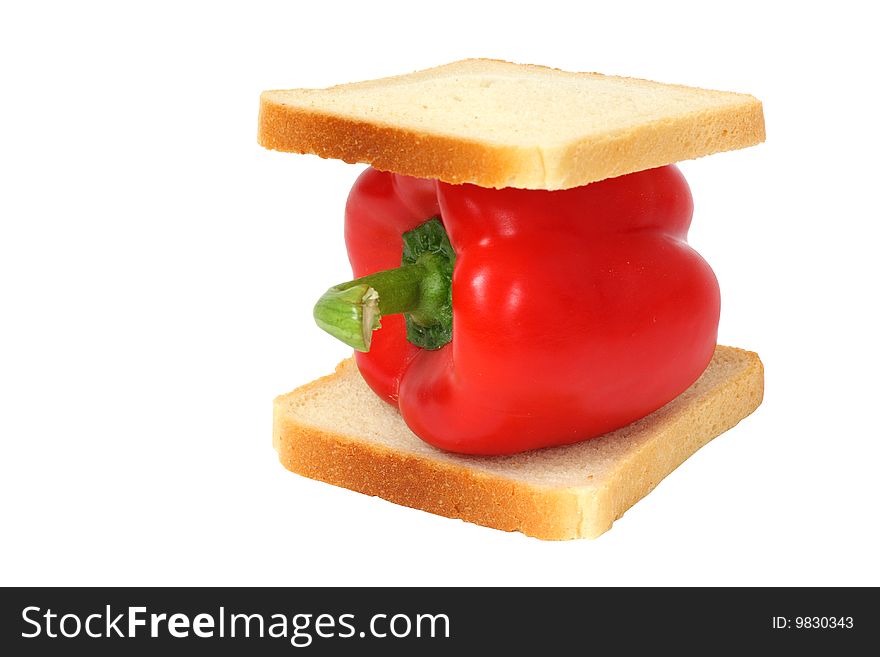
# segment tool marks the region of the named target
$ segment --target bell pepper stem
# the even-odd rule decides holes
[[[358,351],[369,352],[373,330],[380,327],[380,316],[407,313],[417,323],[427,326],[432,324],[442,302],[444,284],[441,257],[426,252],[415,263],[376,273],[332,287],[319,299],[313,310],[314,319],[320,328]]]

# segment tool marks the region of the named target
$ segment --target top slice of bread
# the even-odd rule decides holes
[[[267,148],[371,164],[378,169],[453,183],[469,183],[495,188],[565,189],[616,176],[760,143],[765,137],[762,104],[752,96],[593,73],[572,73],[540,66],[514,64],[495,60],[469,59],[415,73],[322,89],[300,89],[264,92],[261,97],[258,141]]]

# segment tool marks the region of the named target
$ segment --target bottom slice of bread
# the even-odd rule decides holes
[[[418,509],[502,530],[517,531],[542,539],[593,538],[608,530],[614,521],[703,445],[732,427],[759,407],[763,396],[763,367],[756,353],[718,345],[709,367],[689,389],[654,413],[617,431],[577,444],[497,457],[462,456],[438,450],[421,441],[408,428],[396,410],[378,398],[365,384],[352,358],[341,363],[334,373],[275,399],[273,444],[284,467],[299,474]]]

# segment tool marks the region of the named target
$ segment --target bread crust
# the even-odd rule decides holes
[[[702,446],[739,422],[759,406],[763,397],[763,367],[756,353],[719,345],[707,371],[690,389],[661,409],[626,428],[593,440],[628,441],[627,446],[595,482],[588,474],[580,485],[553,485],[529,475],[512,477],[480,467],[480,461],[497,457],[458,457],[421,445],[418,451],[391,447],[369,437],[331,429],[331,420],[323,427],[304,421],[295,410],[300,404],[328,404],[328,414],[333,406],[327,391],[342,377],[359,375],[351,362],[342,363],[335,373],[275,399],[274,444],[282,464],[288,469],[307,477],[382,498],[395,503],[505,531],[518,531],[533,537],[551,540],[596,537],[611,527],[613,522]],[[583,458],[576,445],[531,452],[537,460],[552,449],[554,458]],[[570,468],[590,471],[590,462],[572,463]]]
[[[513,175],[521,163],[518,150],[459,138],[414,131],[395,125],[366,121],[282,104],[274,101],[268,93],[261,95],[258,142],[264,147],[273,150],[317,155],[326,159],[338,159],[351,164],[366,163],[378,169],[416,177],[437,179],[451,183],[471,182],[486,187],[504,187],[503,182]]]
[[[352,163],[366,163],[378,169],[451,183],[471,183],[490,188],[513,187],[536,189],[562,189],[719,152],[747,147],[764,141],[765,133],[762,104],[752,96],[670,85],[635,79],[604,76],[594,73],[568,73],[540,66],[511,64],[494,60],[466,60],[412,74],[334,87],[325,92],[340,95],[347,89],[373,89],[405,79],[422,80],[454,71],[487,68],[490,74],[496,67],[509,67],[527,73],[554,71],[561,79],[578,76],[618,81],[641,87],[649,85],[723,99],[723,104],[685,114],[660,115],[635,126],[612,129],[555,144],[509,144],[445,134],[440,130],[417,130],[397,124],[379,110],[370,120],[311,107],[298,95],[315,90],[268,91],[261,94],[258,141],[264,147],[280,151],[315,154]]]

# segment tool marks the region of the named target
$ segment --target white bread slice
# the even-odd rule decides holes
[[[540,66],[520,65],[495,60],[469,59],[411,74],[320,89],[268,90],[261,95],[258,142],[267,148],[371,164],[378,169],[453,183],[473,183],[487,188],[514,187],[551,190],[569,188],[608,178],[763,142],[765,136],[762,104],[752,96],[590,73],[571,73]]]
[[[763,396],[763,367],[756,353],[719,345],[707,370],[690,388],[658,411],[622,429],[582,443],[499,457],[462,456],[440,451],[421,441],[409,430],[395,409],[381,400],[368,388],[351,359],[340,364],[335,372],[274,400],[274,444],[282,464],[292,472],[419,509],[503,530],[518,531],[542,539],[594,538],[609,529],[614,521],[703,445],[739,422],[759,406]]]

